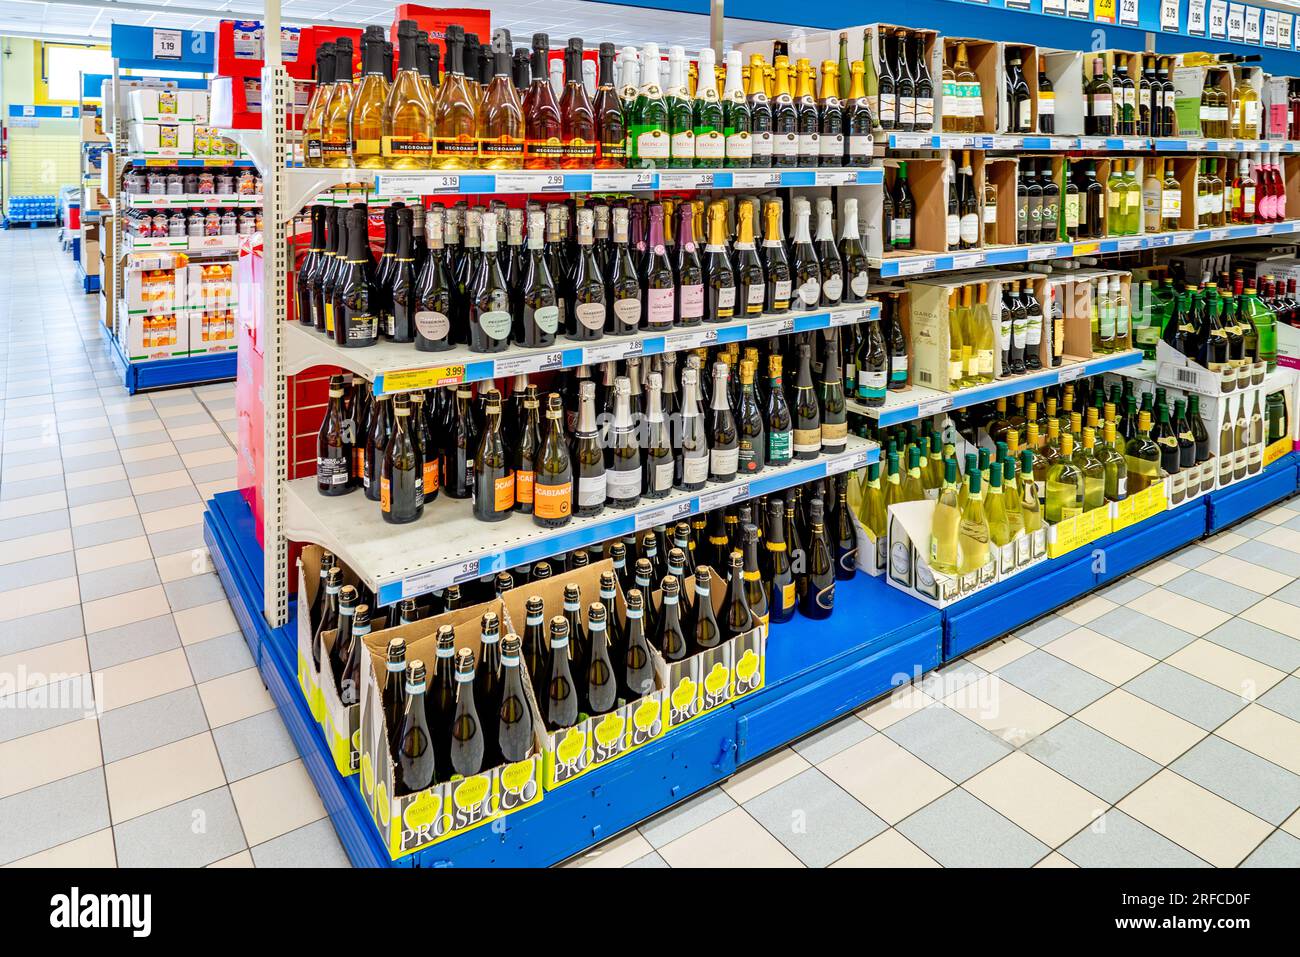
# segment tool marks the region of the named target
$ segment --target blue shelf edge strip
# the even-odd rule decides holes
[[[1143,565],[1295,493],[1300,486],[1300,455],[1290,453],[1251,479],[1215,492],[1105,538],[1081,555],[1054,560],[941,612],[864,575],[839,586],[845,620],[873,620],[879,630],[867,639],[855,628],[820,628],[799,619],[774,630],[769,640],[766,687],[692,723],[568,787],[547,794],[540,804],[394,862],[387,858],[355,782],[337,776],[326,745],[297,688],[294,624],[271,630],[262,615],[262,554],[248,506],[240,492],[220,493],[208,501],[203,532],[247,643],[351,861],[358,866],[544,866],[558,862],[731,775],[739,766],[950,660]],[[1038,594],[1037,604],[1023,600]]]
[[[182,385],[197,385],[234,379],[237,374],[237,353],[233,350],[223,353],[133,363],[128,360],[118,340],[102,323],[98,323],[101,333],[111,348],[111,355],[129,395],[133,395],[142,390]],[[83,290],[92,292],[89,280],[94,279],[98,288],[98,277],[83,277]]]

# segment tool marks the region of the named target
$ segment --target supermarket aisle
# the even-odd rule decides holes
[[[1300,539],[1300,501],[1293,499],[1203,543],[1194,545],[1013,634],[755,764],[721,785],[611,841],[575,863],[603,866],[1019,866],[1023,867],[1300,866]]]
[[[52,229],[0,232],[0,337],[3,444],[0,454],[0,864],[237,866],[347,863],[330,823],[264,688],[202,544],[203,499],[235,484],[233,383],[127,397],[98,332],[97,297],[82,294],[72,259],[59,249]]]

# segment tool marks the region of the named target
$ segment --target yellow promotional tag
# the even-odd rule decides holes
[[[457,384],[464,381],[465,367],[462,363],[424,369],[406,370],[385,373],[383,379],[383,389],[385,393],[420,390],[445,385]]]

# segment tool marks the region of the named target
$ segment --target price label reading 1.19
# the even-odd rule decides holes
[[[154,59],[177,60],[182,59],[182,35],[180,30],[166,30],[154,29],[152,35],[152,54]]]

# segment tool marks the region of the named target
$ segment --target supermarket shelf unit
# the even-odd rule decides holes
[[[1056,559],[939,612],[879,580],[863,575],[837,586],[837,618],[855,626],[820,628],[801,618],[773,630],[768,643],[765,686],[584,777],[581,783],[548,792],[542,803],[392,862],[381,844],[355,782],[339,777],[327,744],[305,705],[296,677],[296,609],[290,598],[289,542],[297,537],[332,547],[379,592],[381,603],[614,534],[865,463],[880,454],[875,445],[857,443],[843,456],[767,473],[759,480],[681,496],[543,535],[521,527],[519,539],[454,524],[460,554],[430,541],[429,519],[400,534],[359,511],[370,503],[322,499],[307,479],[288,481],[287,392],[289,376],[315,364],[336,364],[375,376],[377,392],[423,387],[393,377],[412,366],[380,348],[343,356],[315,333],[287,322],[284,284],[291,270],[285,226],[316,195],[337,185],[362,184],[376,194],[580,191],[589,189],[766,188],[776,185],[814,185],[825,171],[783,171],[774,183],[723,170],[689,182],[674,173],[628,171],[625,185],[597,185],[594,173],[403,173],[295,168],[284,121],[292,86],[279,64],[279,2],[266,4],[263,134],[243,136],[264,170],[266,202],[261,344],[265,357],[263,527],[256,528],[246,491],[219,494],[208,502],[204,535],[255,660],[353,863],[372,866],[543,865],[560,861],[727,777],[741,765],[945,662],[1095,588],[1100,584],[1294,493],[1300,484],[1297,454],[1288,454],[1258,475],[1105,538],[1106,571],[1096,572],[1090,552]],[[906,270],[925,271],[1154,248],[1181,242],[1209,242],[1289,233],[1300,225],[1273,225],[1085,243],[983,250],[977,262],[925,256]],[[924,414],[936,402],[950,408],[1136,362],[1136,353],[1124,353],[948,396],[921,397],[915,389],[876,414],[883,423]],[[452,374],[459,380],[505,375],[501,362],[519,361],[527,368],[560,368],[592,359],[591,349],[653,350],[650,336],[574,348],[491,357],[491,368],[469,362]],[[727,14],[779,23],[782,9],[770,0],[730,0]],[[819,26],[852,21],[854,13],[843,3],[807,13]],[[957,22],[986,12],[943,0],[922,0],[917,9],[949,11]],[[835,171],[856,184],[880,185],[878,170]],[[446,357],[411,357],[425,377],[438,373]],[[681,0],[675,9],[707,14],[704,0]],[[1047,42],[1057,39],[1035,9],[1034,29]],[[892,256],[880,267],[883,276],[908,275]],[[657,8],[659,0],[623,0],[627,5]],[[745,325],[744,336],[762,335],[763,323]],[[1087,16],[1066,22],[1075,29],[1092,26]]]
[[[112,294],[107,301],[108,317],[101,327],[112,348],[112,357],[129,395],[141,390],[207,383],[234,379],[238,365],[235,351],[133,362],[120,340],[119,331],[125,327],[121,299],[133,252],[177,251],[207,261],[216,258],[232,259],[237,251],[238,237],[209,237],[205,240],[152,240],[128,236],[124,229],[124,209],[141,207],[130,197],[123,198],[120,189],[123,175],[129,165],[212,169],[255,166],[251,160],[231,157],[168,157],[132,155],[129,150],[129,136],[121,82],[121,69],[191,72],[200,75],[212,72],[215,34],[184,30],[177,59],[156,59],[153,28],[113,24],[111,33],[113,110],[113,116],[104,118],[111,123],[112,163],[119,198],[110,201],[114,261],[104,265],[113,272]]]

